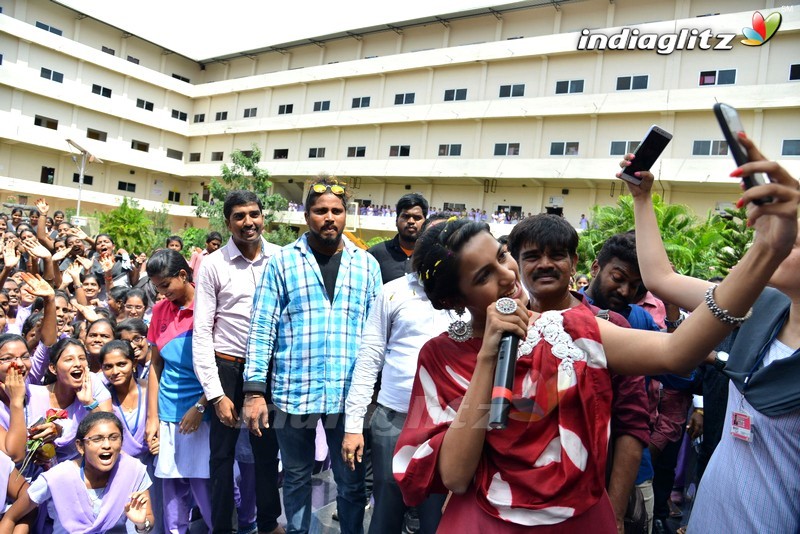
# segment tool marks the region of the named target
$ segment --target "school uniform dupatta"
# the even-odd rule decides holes
[[[505,430],[487,431],[483,452],[468,494],[487,515],[518,525],[554,525],[580,515],[595,505],[605,494],[604,476],[610,423],[611,384],[596,319],[588,308],[580,306],[564,311],[547,311],[529,327],[527,339],[521,342],[515,374],[512,405],[508,426]],[[395,451],[393,470],[407,505],[418,505],[430,493],[447,493],[436,468],[445,433],[453,421],[471,379],[482,340],[474,338],[459,344],[443,334],[428,342],[421,350],[407,419]]]
[[[140,462],[120,451],[119,460],[112,470],[107,483],[98,515],[95,517],[90,499],[78,465],[73,461],[62,463],[40,475],[46,480],[57,515],[64,529],[72,534],[99,534],[107,531],[114,527],[125,513],[124,508],[132,493],[138,490],[146,473],[146,467]]]

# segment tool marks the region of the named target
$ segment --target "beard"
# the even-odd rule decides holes
[[[310,232],[317,242],[326,247],[330,247],[331,248],[336,247],[340,244],[342,237],[343,230],[337,228],[335,237],[329,237],[325,236],[320,232],[309,230]]]

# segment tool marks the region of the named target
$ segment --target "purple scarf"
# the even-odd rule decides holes
[[[146,473],[146,467],[140,462],[121,452],[117,463],[112,470],[103,496],[99,514],[95,517],[85,484],[81,477],[78,465],[72,461],[63,463],[40,475],[47,482],[59,521],[66,531],[75,534],[100,534],[114,527],[125,513],[124,508],[132,493],[138,489]]]
[[[0,452],[0,503],[5,504],[7,497],[7,492],[9,476],[15,466],[12,460],[4,453]]]
[[[132,426],[129,424],[113,390],[113,386],[109,385],[109,390],[112,391],[112,404],[115,415],[119,418],[122,423],[123,429],[123,435],[122,450],[130,456],[138,458],[149,453],[149,448],[146,442],[145,434],[147,406],[146,389],[140,388],[138,406],[136,413],[137,417]]]

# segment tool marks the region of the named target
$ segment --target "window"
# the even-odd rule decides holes
[[[330,109],[330,102],[331,101],[328,100],[324,101],[318,101],[314,102],[313,106],[313,110],[314,112],[323,111],[329,111]]]
[[[352,146],[347,148],[347,157],[365,157],[366,146]]]
[[[40,72],[40,76],[58,83],[63,83],[63,73],[55,71],[42,67]]]
[[[414,104],[415,100],[415,93],[400,93],[395,95],[395,98],[394,105]]]
[[[178,160],[182,160],[183,158],[183,153],[184,152],[173,149],[169,149],[168,147],[166,155],[169,158]]]
[[[438,156],[461,156],[461,144],[441,144],[439,145]]]
[[[699,86],[720,85],[724,85],[735,84],[736,78],[736,69],[726,69],[728,70],[708,71],[703,71],[700,73]]]
[[[252,159],[254,153],[253,150],[242,150],[240,151],[243,156],[247,158],[251,158]]]
[[[86,134],[87,138],[97,140],[102,142],[106,142],[107,138],[107,132],[96,130],[87,127],[87,132]]]
[[[113,91],[109,88],[103,87],[97,84],[92,84],[92,93],[103,96],[103,97],[110,98]]]
[[[629,153],[633,153],[639,145],[640,141],[612,141],[609,154],[612,156],[623,156]]]
[[[36,115],[34,121],[35,126],[38,126],[54,130],[57,130],[58,126],[58,122],[57,120],[38,115]]]
[[[515,84],[513,85],[501,85],[499,92],[499,97],[503,98],[508,97],[523,97],[525,90],[525,84]]]
[[[324,147],[321,147],[317,148],[310,148],[309,151],[309,158],[324,158],[325,156],[325,149]]]
[[[467,96],[467,89],[451,89],[445,90],[444,95],[444,101],[461,101],[466,100]]]
[[[190,153],[189,158],[189,162],[200,162],[201,160],[201,153],[197,152],[193,153]]]
[[[188,78],[175,73],[173,73],[172,76],[174,78],[187,83],[190,83],[190,79]]]
[[[784,156],[800,156],[800,139],[788,139],[783,141],[782,146],[782,150],[781,154]]]
[[[0,54],[0,65],[2,65],[3,59],[3,54]]]
[[[494,154],[496,156],[515,156],[519,155],[520,143],[495,143]]]
[[[636,90],[647,89],[648,85],[649,75],[638,75],[636,76],[625,76],[617,78],[616,86],[616,90]]]
[[[53,185],[55,176],[55,168],[45,167],[47,166],[42,166],[41,171],[40,178],[40,182],[50,185]]]
[[[137,58],[129,55],[127,57],[127,61],[138,65],[140,62],[141,61]]]
[[[136,140],[132,140],[131,143],[131,149],[132,149],[145,152],[149,152],[149,143],[144,142]]]
[[[579,143],[577,142],[551,142],[550,155],[560,156],[565,155],[570,156],[574,155],[578,155]]]
[[[800,64],[793,64],[790,67],[789,81],[796,80],[800,80]],[[0,58],[1,60],[1,55]]]
[[[579,93],[583,93],[584,89],[584,80],[580,79],[581,80],[572,80],[556,81],[556,94]]]
[[[275,149],[273,153],[273,159],[288,159],[288,149]]]
[[[693,155],[706,156],[723,156],[728,154],[728,146],[726,140],[695,140],[693,143]]]
[[[38,21],[36,21],[35,25],[36,27],[44,30],[59,36],[63,35],[63,31],[59,29],[48,25],[42,22]]]
[[[205,120],[205,114],[195,114],[193,118],[193,122],[196,123],[203,123]]]
[[[390,145],[389,157],[406,157],[410,156],[410,145]]]
[[[279,105],[278,113],[279,115],[286,114],[292,114],[293,112],[293,104],[287,104],[283,105]]]
[[[137,97],[136,107],[144,109],[148,111],[153,111],[154,107],[154,103],[138,98]]]
[[[220,151],[216,152],[212,152],[211,155],[211,161],[223,161],[224,156],[224,152]]]
[[[102,53],[103,52],[112,55],[112,56],[115,55],[115,50],[111,48],[105,46],[101,46]]]
[[[216,121],[220,121],[227,120],[228,112],[226,111],[222,111],[224,112],[217,112],[215,115],[215,119]]]
[[[119,181],[118,182],[118,190],[119,190],[132,193],[136,191],[136,184],[131,182]]]
[[[188,117],[187,113],[174,109],[172,109],[171,114],[172,118],[174,118],[183,121],[187,121]]]
[[[352,103],[352,108],[366,108],[370,106],[371,97],[359,97],[353,98]]]
[[[93,176],[91,175],[86,175],[84,174],[83,180],[83,184],[85,185],[89,185],[89,186],[93,185]],[[74,173],[73,176],[73,180],[72,178],[73,183],[79,183],[80,181],[80,177],[79,173]]]
[[[253,118],[257,116],[257,109],[258,108],[254,107],[252,108],[248,108],[244,109],[244,118]]]
[[[171,202],[180,202],[180,192],[174,191],[169,191],[168,194],[168,201]]]

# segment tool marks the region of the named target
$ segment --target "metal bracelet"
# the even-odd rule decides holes
[[[743,317],[736,317],[729,314],[728,310],[720,308],[716,302],[714,296],[717,285],[712,285],[707,290],[705,294],[705,302],[709,310],[716,319],[728,325],[734,326],[738,326],[740,325],[751,317],[753,312],[751,307]]]

